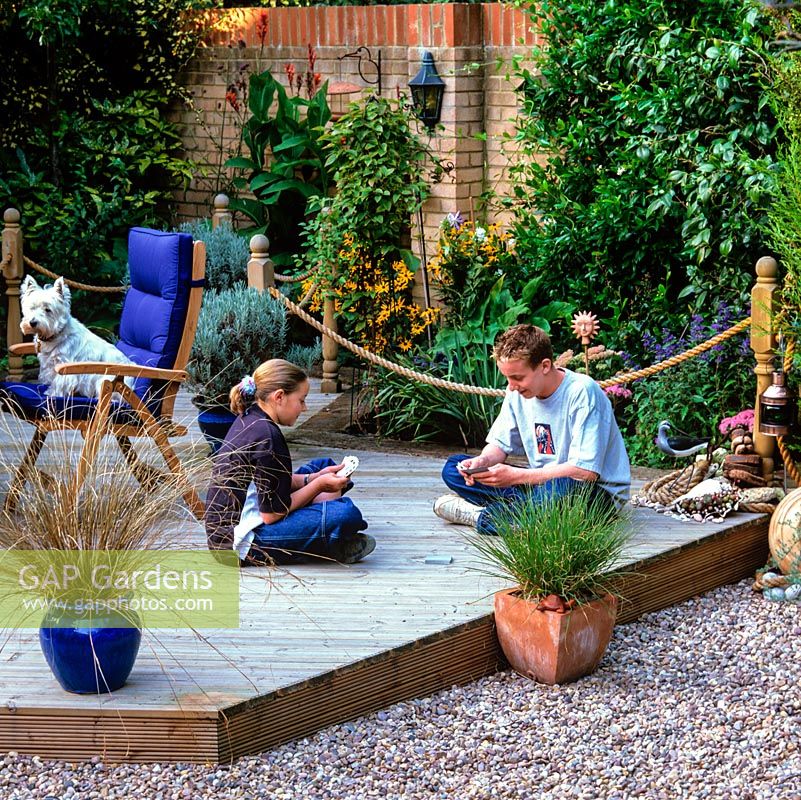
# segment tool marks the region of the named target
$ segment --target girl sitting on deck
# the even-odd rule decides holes
[[[293,426],[304,409],[309,387],[307,376],[300,368],[282,359],[272,359],[264,363],[230,390],[230,408],[237,416],[214,460],[211,483],[206,501],[205,524],[209,548],[213,550],[235,549],[239,554],[240,563],[250,565],[293,562],[309,556],[321,556],[347,563],[359,561],[375,548],[375,539],[361,532],[368,527],[361,513],[351,500],[342,496],[353,485],[347,477],[336,477],[341,465],[329,458],[315,459],[305,464],[293,473],[290,452],[279,425]]]

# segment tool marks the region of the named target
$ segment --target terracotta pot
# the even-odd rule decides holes
[[[602,658],[611,638],[617,612],[617,598],[611,595],[564,611],[555,611],[538,608],[542,603],[523,599],[515,588],[496,593],[494,603],[497,634],[502,649],[511,666],[520,674],[546,684],[560,684],[573,681],[593,671]]]

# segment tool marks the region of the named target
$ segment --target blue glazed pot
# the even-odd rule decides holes
[[[198,416],[198,423],[199,427],[211,449],[211,455],[216,454],[236,417],[230,410],[222,407],[221,408],[209,409],[201,411]]]
[[[133,667],[141,641],[141,629],[131,626],[130,618],[114,612],[109,612],[92,618],[92,627],[69,626],[69,623],[81,619],[67,610],[50,611],[44,617],[39,633],[40,644],[46,660],[59,684],[68,692],[83,694],[97,694],[115,691],[124,685]]]

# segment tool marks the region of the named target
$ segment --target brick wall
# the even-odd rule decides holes
[[[419,69],[423,50],[430,50],[446,86],[442,112],[443,131],[437,131],[430,140],[434,151],[454,165],[452,176],[434,187],[423,213],[428,256],[432,255],[440,222],[449,211],[480,215],[479,197],[488,186],[503,194],[507,189],[506,167],[511,154],[503,136],[512,131],[516,106],[514,78],[506,75],[512,54],[525,54],[536,41],[528,13],[502,3],[383,6],[230,9],[213,17],[213,29],[204,47],[185,72],[183,83],[193,98],[193,103],[175,111],[188,156],[206,165],[206,175],[198,176],[180,200],[179,215],[188,219],[209,215],[213,197],[219,185],[220,141],[224,149],[223,161],[235,146],[239,135],[225,102],[226,87],[235,80],[243,63],[254,73],[270,68],[275,76],[284,76],[284,64],[293,62],[300,72],[305,69],[308,43],[314,47],[317,55],[315,70],[331,82],[350,82],[370,88],[358,75],[356,59],[339,58],[361,46],[369,47],[374,59],[381,53],[383,95],[394,97],[399,90],[408,94],[408,81]],[[332,111],[342,110],[356,95],[331,98]],[[365,65],[364,74],[369,79],[375,74]]]

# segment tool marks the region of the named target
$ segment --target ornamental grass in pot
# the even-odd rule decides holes
[[[547,684],[568,683],[592,672],[600,661],[610,641],[617,613],[618,599],[617,588],[622,572],[615,570],[632,535],[631,517],[589,491],[578,491],[564,496],[500,505],[492,516],[497,536],[475,536],[470,538],[487,566],[481,570],[488,574],[512,579],[517,586],[495,594],[495,620],[499,642],[510,665],[521,674]]]
[[[191,515],[181,501],[185,482],[172,473],[152,470],[147,488],[137,484],[121,455],[103,446],[80,486],[75,478],[82,439],[73,432],[53,431],[42,453],[43,469],[31,468],[13,511],[0,505],[0,624],[6,629],[39,627],[39,641],[47,663],[62,688],[73,693],[107,693],[123,687],[134,665],[141,640],[143,621],[147,627],[155,618],[147,614],[154,604],[145,577],[178,564],[180,568],[193,569],[192,554],[176,548],[190,548]],[[20,463],[21,426],[5,431],[0,468],[4,481]],[[186,471],[186,480],[198,483],[205,468],[200,462]],[[184,623],[171,617],[166,624],[175,628]],[[198,559],[208,560],[209,553],[198,552]],[[9,427],[3,414],[0,428]]]

